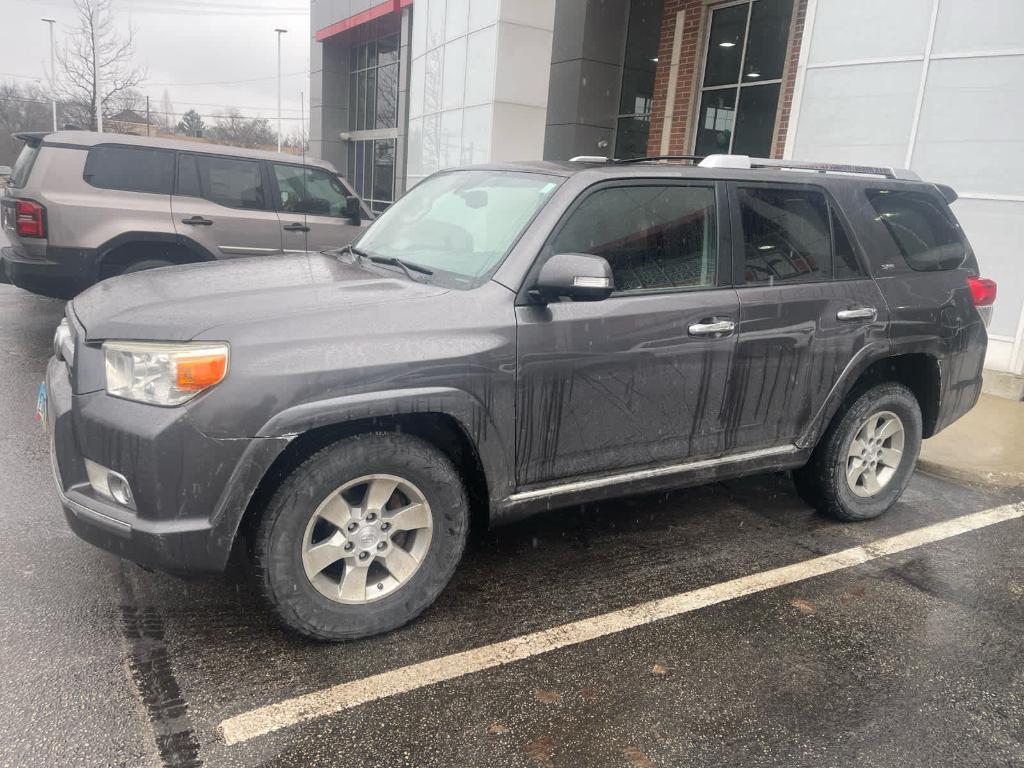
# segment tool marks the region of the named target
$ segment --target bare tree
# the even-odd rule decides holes
[[[160,103],[160,114],[156,116],[155,122],[159,125],[161,129],[167,132],[174,132],[176,125],[174,107],[168,91],[165,87]]]
[[[35,84],[19,85],[13,82],[0,82],[0,165],[13,165],[24,144],[11,135],[15,133],[25,131],[49,131],[52,126],[52,121],[49,92]],[[58,104],[59,111],[62,106]]]
[[[124,95],[133,91],[144,79],[144,72],[132,65],[135,44],[133,31],[129,30],[124,37],[117,30],[111,8],[111,0],[72,0],[78,15],[78,29],[70,35],[65,46],[58,56],[63,71],[58,87],[64,98],[68,118],[78,124],[96,131],[95,104],[98,92],[101,111],[104,117],[126,107]]]
[[[262,147],[276,144],[276,136],[270,125],[269,120],[264,118],[248,118],[243,116],[235,109],[229,109],[226,113],[217,116],[213,127],[207,131],[207,136],[214,141],[219,143],[250,148]]]

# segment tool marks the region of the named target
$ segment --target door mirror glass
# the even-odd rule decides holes
[[[567,253],[553,256],[542,266],[533,289],[543,302],[550,302],[566,297],[574,301],[600,301],[611,295],[615,287],[611,268],[607,260],[599,256],[576,253]]]
[[[351,224],[355,226],[359,226],[362,220],[361,211],[361,206],[359,198],[352,196],[346,197],[345,213],[345,217],[349,219]]]

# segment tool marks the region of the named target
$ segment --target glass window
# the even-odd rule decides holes
[[[695,144],[695,154],[730,153],[770,157],[781,88],[781,81],[787,53],[793,0],[752,0],[712,9],[702,83],[702,90]]]
[[[384,212],[357,241],[359,247],[370,254],[403,259],[428,267],[458,286],[487,274],[504,258],[524,228],[559,185],[562,179],[541,174],[485,171],[457,171],[435,175],[421,182]]]
[[[625,56],[624,60],[619,111],[616,129],[615,157],[622,159],[646,156],[657,65],[658,61],[663,0],[632,0],[630,5]]]
[[[844,279],[863,277],[863,272],[861,266],[856,256],[847,231],[834,209],[830,207],[834,252],[834,262],[835,278]]]
[[[831,278],[831,236],[829,210],[823,193],[809,190],[746,187],[737,189],[743,234],[745,282],[749,284],[794,281],[825,280]]]
[[[707,287],[715,284],[717,258],[715,216],[715,193],[712,187],[674,186],[630,186],[604,189],[589,195],[574,212],[545,249],[548,255],[559,253],[588,253],[606,258],[612,267],[617,292]]]
[[[279,193],[279,210],[292,213],[338,217],[344,217],[348,192],[337,177],[322,170],[281,164],[274,164]]]
[[[196,162],[203,198],[224,206],[234,208],[264,210],[268,208],[266,195],[264,191],[260,162],[254,161],[203,155],[196,155]]]
[[[877,220],[883,224],[897,249],[912,269],[923,271],[933,271],[955,269],[961,265],[966,255],[966,249],[957,225],[940,202],[926,193],[898,190],[870,190],[868,198],[877,215]]]
[[[178,162],[178,170],[176,194],[181,196],[202,197],[201,187],[199,179],[198,168],[195,155],[180,154]]]
[[[174,152],[170,151],[128,146],[96,146],[89,150],[83,175],[86,182],[95,187],[145,193],[170,194],[173,186],[174,172]]]

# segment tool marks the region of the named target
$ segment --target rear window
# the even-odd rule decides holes
[[[13,188],[20,188],[24,187],[28,180],[30,173],[40,149],[40,144],[33,145],[26,143],[19,155],[13,167],[9,185]]]
[[[126,191],[162,194],[170,194],[173,186],[174,170],[174,155],[173,151],[127,146],[97,146],[90,149],[86,162],[84,176],[85,181],[94,187]]]
[[[868,190],[868,198],[877,215],[877,220],[883,224],[900,254],[912,269],[920,271],[934,271],[955,269],[963,263],[966,255],[966,249],[957,225],[943,205],[934,197],[925,193],[900,190],[879,190]]]

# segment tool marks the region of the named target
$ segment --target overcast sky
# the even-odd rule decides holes
[[[192,107],[208,116],[232,106],[249,116],[276,117],[276,26],[289,30],[282,38],[283,111],[285,135],[299,129],[300,93],[304,91],[308,115],[309,23],[309,0],[112,0],[119,26],[126,31],[131,24],[136,34],[136,63],[148,73],[139,91],[151,97],[151,108],[159,111],[165,88],[177,113]],[[0,80],[16,79],[23,83],[38,77],[44,85],[49,59],[48,29],[41,16],[57,19],[57,44],[76,27],[73,0],[0,0]]]

